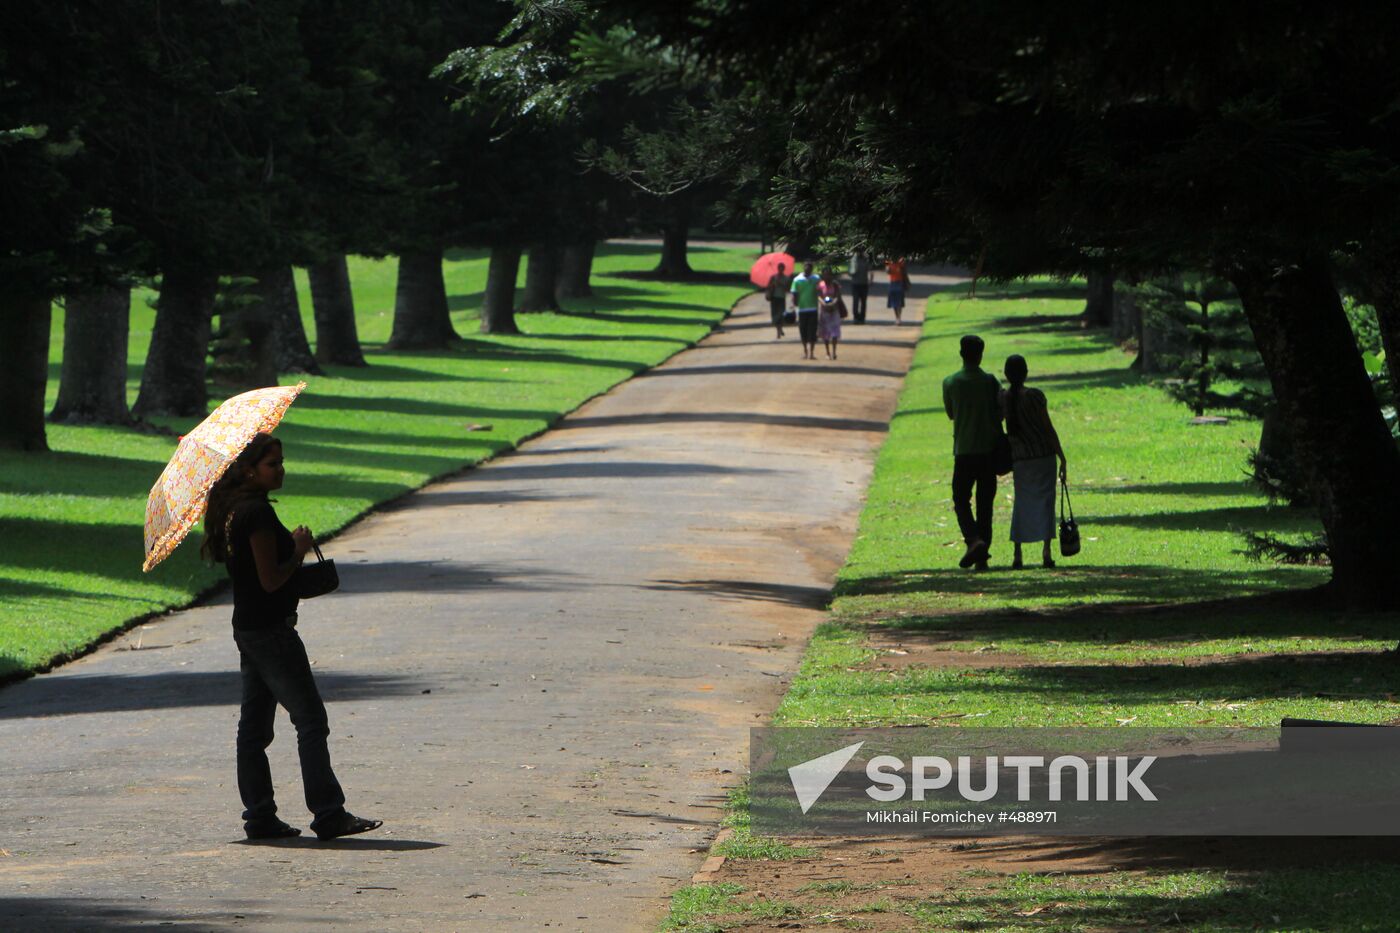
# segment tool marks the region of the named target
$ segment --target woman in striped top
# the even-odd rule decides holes
[[[1025,359],[1019,355],[1011,355],[1006,361],[1004,372],[1010,386],[1000,392],[1001,409],[1012,451],[1014,499],[1010,536],[1015,548],[1013,569],[1023,568],[1022,543],[1042,542],[1042,562],[1045,567],[1055,567],[1051,554],[1051,542],[1055,536],[1056,458],[1059,462],[1058,478],[1063,482],[1067,475],[1067,461],[1049,414],[1045,395],[1037,389],[1024,386],[1029,371]]]

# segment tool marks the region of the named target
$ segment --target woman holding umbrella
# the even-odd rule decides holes
[[[298,597],[293,581],[314,538],[304,525],[289,532],[279,520],[268,495],[282,486],[285,473],[282,443],[268,433],[305,384],[255,391],[229,400],[184,439],[152,491],[147,507],[147,571],[171,552],[203,511],[205,524],[204,556],[226,564],[234,592],[233,633],[240,655],[242,702],[236,742],[237,776],[247,838],[270,839],[300,836],[300,831],[278,818],[266,748],[272,743],[276,706],[285,706],[296,729],[306,804],[314,816],[311,828],[322,841],[365,832],[381,826],[381,821],[362,819],[344,810],[344,795],[331,766],[327,740],[329,729],[325,707],[313,678],[307,652],[295,628]]]

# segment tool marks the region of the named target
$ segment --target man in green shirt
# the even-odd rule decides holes
[[[975,566],[979,570],[986,570],[992,536],[992,520],[997,480],[992,464],[992,454],[1000,429],[999,380],[980,368],[985,343],[975,334],[961,338],[960,353],[964,363],[963,368],[943,381],[943,402],[949,418],[954,422],[954,446],[955,462],[952,483],[953,506],[967,549],[959,563],[964,568]],[[975,486],[976,516],[971,504]]]
[[[819,303],[817,286],[821,278],[813,273],[814,265],[811,261],[804,263],[804,272],[793,279],[791,286],[793,305],[797,311],[797,318],[804,359],[815,359],[815,347],[818,337],[818,311]]]

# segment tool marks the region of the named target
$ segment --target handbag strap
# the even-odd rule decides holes
[[[1065,510],[1068,505],[1069,512],[1069,519],[1073,522],[1074,516],[1070,500],[1067,481],[1062,480],[1061,485],[1062,493],[1060,507],[1060,515],[1062,522],[1065,517]]]
[[[320,563],[324,562],[324,558],[318,544],[313,543],[313,549],[315,554],[317,558],[317,562]]]

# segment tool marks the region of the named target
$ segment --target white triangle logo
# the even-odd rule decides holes
[[[806,814],[864,743],[863,741],[822,756],[805,762],[787,769],[802,810],[802,814]]]

